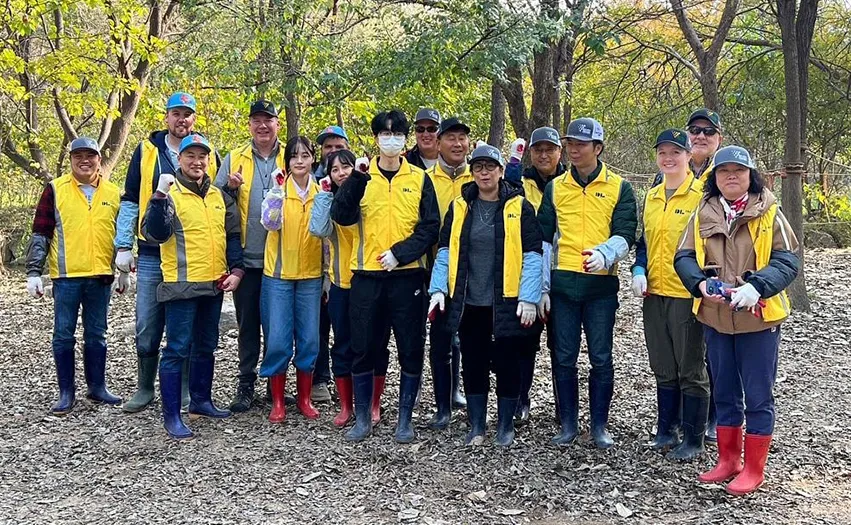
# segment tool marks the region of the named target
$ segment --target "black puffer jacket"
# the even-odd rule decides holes
[[[495,241],[494,282],[494,337],[512,337],[530,335],[540,331],[539,321],[528,328],[523,328],[516,314],[518,299],[503,297],[503,288],[504,242],[505,234],[503,216],[503,208],[508,200],[523,196],[523,189],[500,179],[499,198],[500,205],[495,213],[494,224]],[[456,280],[452,298],[447,298],[448,321],[451,332],[455,333],[459,328],[465,302],[470,254],[470,233],[473,214],[467,213],[462,227]],[[542,234],[532,206],[529,202],[524,200],[521,213],[521,240],[523,253],[531,252],[542,253]],[[440,236],[439,248],[448,248],[454,219],[454,204],[449,207]],[[462,196],[469,206],[478,198],[479,188],[473,181],[462,186]]]

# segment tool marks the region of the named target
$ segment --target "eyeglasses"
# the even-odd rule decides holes
[[[388,138],[392,137],[399,138],[405,138],[405,134],[401,132],[397,132],[395,133],[391,131],[387,130],[385,130],[378,133],[378,137],[381,138]]]
[[[707,137],[715,136],[718,132],[718,129],[712,127],[690,126],[686,129],[689,133],[696,136],[702,133]]]
[[[418,133],[435,133],[439,130],[437,126],[415,126],[415,132]]]
[[[480,173],[486,171],[493,171],[499,168],[499,164],[495,162],[479,162],[481,163],[476,163],[471,166],[471,171],[475,173]]]

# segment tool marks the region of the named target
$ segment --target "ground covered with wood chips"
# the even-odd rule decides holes
[[[709,467],[714,450],[695,464],[675,464],[645,447],[654,423],[655,391],[644,348],[639,301],[627,295],[626,274],[622,269],[623,289],[615,336],[616,391],[610,423],[617,447],[605,453],[591,448],[585,440],[562,450],[548,445],[555,428],[548,356],[541,353],[533,394],[532,423],[519,431],[515,446],[505,451],[489,445],[473,450],[461,446],[466,429],[464,411],[455,412],[450,430],[433,432],[424,426],[431,412],[430,380],[426,379],[422,402],[415,416],[419,438],[414,445],[396,445],[392,439],[396,410],[397,367],[390,370],[383,419],[372,438],[361,444],[347,444],[332,423],[333,407],[320,405],[321,419],[310,423],[291,409],[285,425],[269,425],[265,407],[223,421],[190,423],[198,437],[189,443],[170,442],[161,426],[158,402],[141,414],[125,415],[120,409],[87,403],[78,346],[77,405],[70,416],[58,418],[47,413],[57,391],[51,351],[52,302],[27,297],[22,274],[13,272],[0,279],[0,523],[302,523],[306,524],[461,523],[499,524],[694,523],[848,524],[851,520],[851,358],[849,351],[851,251],[818,251],[806,256],[814,312],[797,315],[784,325],[777,388],[777,427],[767,470],[767,482],[757,494],[743,498],[728,497],[721,486],[698,485],[695,474]],[[110,313],[108,384],[114,393],[127,397],[134,391],[136,362],[132,330],[133,296],[116,298]],[[235,333],[230,327],[222,333],[213,396],[226,406],[234,391],[237,362]],[[587,428],[587,398],[582,392],[581,424]],[[493,436],[495,401],[492,396],[489,438]]]

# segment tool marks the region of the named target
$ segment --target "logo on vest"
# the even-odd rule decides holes
[[[607,194],[597,191],[599,192],[595,192],[595,196],[599,198],[606,198],[607,196]]]
[[[520,215],[515,213],[508,213],[507,216],[508,219],[519,219],[520,217]]]
[[[403,188],[402,191],[404,193],[413,193],[413,190],[410,188]]]
[[[689,213],[685,210],[681,209],[675,209],[674,213],[678,215],[685,215]]]

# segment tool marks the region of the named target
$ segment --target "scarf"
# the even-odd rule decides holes
[[[732,202],[727,201],[723,196],[719,196],[719,199],[724,209],[726,224],[729,232],[735,222],[743,213],[748,203],[749,194],[745,193],[743,196]]]

